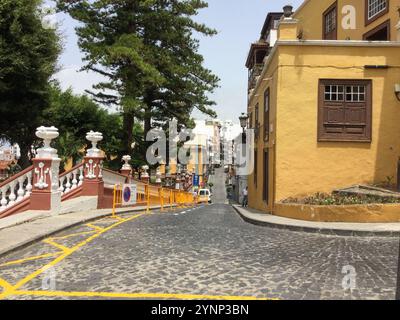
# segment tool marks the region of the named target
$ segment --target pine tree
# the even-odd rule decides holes
[[[29,154],[31,146],[35,139],[35,129],[39,125],[42,112],[49,104],[49,94],[48,90],[49,80],[56,70],[57,57],[61,49],[58,36],[54,29],[44,27],[42,23],[42,0],[0,0],[0,131],[7,136],[11,143],[18,143],[21,149],[21,158],[19,162],[23,168],[29,165]]]
[[[96,85],[91,93],[97,101],[110,105],[118,105],[123,113],[124,119],[124,143],[127,147],[126,151],[130,153],[130,145],[133,140],[132,129],[135,118],[144,121],[145,136],[153,124],[163,124],[167,119],[177,118],[180,124],[191,125],[190,115],[194,108],[214,117],[215,113],[210,107],[215,104],[206,96],[217,87],[218,79],[210,70],[203,67],[203,58],[198,52],[198,42],[194,37],[194,33],[213,36],[215,31],[195,22],[192,18],[201,9],[207,7],[207,3],[200,0],[122,0],[64,1],[58,0],[59,9],[69,12],[72,17],[83,24],[77,28],[80,49],[84,52],[85,70],[90,70],[105,76],[107,80]]]

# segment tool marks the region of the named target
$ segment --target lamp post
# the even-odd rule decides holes
[[[239,118],[240,122],[240,126],[242,127],[243,133],[245,133],[245,130],[247,126],[247,124],[249,117],[247,114],[244,113],[243,112]]]
[[[243,131],[242,138],[242,143],[245,143],[246,139],[246,129],[248,122],[249,117],[248,114],[244,113],[243,112],[239,118],[240,122],[240,126],[241,126]]]

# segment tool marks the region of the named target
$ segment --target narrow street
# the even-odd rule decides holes
[[[215,175],[214,175],[210,177],[210,181],[214,184],[213,188],[213,192],[212,201],[215,204],[226,204],[228,203],[227,199],[227,195],[225,185],[225,180],[226,174],[225,176],[223,168],[218,169],[215,169]]]
[[[398,240],[393,238],[356,238],[318,235],[254,226],[243,221],[231,206],[225,204],[224,173],[218,169],[214,178],[214,201],[212,205],[138,216],[124,215],[120,217],[128,219],[105,232],[103,228],[116,224],[115,220],[108,218],[74,228],[18,251],[0,259],[0,278],[12,285],[19,283],[19,295],[7,295],[5,299],[50,299],[87,298],[90,292],[92,298],[210,298],[214,296],[289,299],[394,299],[398,256]],[[341,270],[348,265],[356,268],[356,289],[345,291],[341,285],[345,276]],[[47,264],[54,267],[54,289],[43,290],[44,277],[48,277],[48,271],[40,269]],[[97,230],[103,230],[100,235],[81,244]],[[64,251],[64,256],[54,262],[56,252]],[[35,260],[20,260],[26,257],[44,256]]]

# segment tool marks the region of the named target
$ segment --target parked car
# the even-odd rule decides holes
[[[198,201],[201,203],[211,203],[211,197],[212,195],[210,190],[208,189],[200,189],[198,193]]]

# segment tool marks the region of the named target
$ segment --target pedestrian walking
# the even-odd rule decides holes
[[[248,187],[247,187],[243,189],[242,194],[243,198],[242,203],[242,207],[248,207]]]

